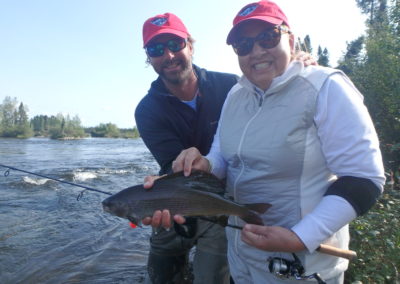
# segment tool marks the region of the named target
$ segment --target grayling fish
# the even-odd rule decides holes
[[[156,210],[161,210],[168,209],[172,215],[179,214],[183,216],[211,216],[232,215],[237,216],[249,223],[262,225],[263,223],[258,213],[264,213],[271,205],[263,203],[257,204],[241,205],[223,197],[224,189],[223,183],[213,175],[202,171],[193,171],[189,177],[185,177],[182,172],[169,175],[156,180],[152,189],[144,189],[142,184],[127,188],[109,197],[102,202],[103,210],[119,217],[129,219],[132,223],[137,224],[145,217],[151,217]]]

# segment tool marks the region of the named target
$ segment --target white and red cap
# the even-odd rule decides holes
[[[276,3],[266,0],[261,1],[249,4],[242,8],[236,16],[233,21],[233,26],[227,37],[227,44],[232,44],[235,39],[237,27],[244,22],[251,20],[259,20],[270,23],[274,25],[279,25],[283,23],[290,28],[287,17]]]
[[[175,15],[171,13],[164,13],[166,14],[157,15],[146,20],[143,26],[143,46],[146,46],[148,42],[156,36],[162,34],[172,34],[185,39],[189,36],[189,34],[185,26],[181,20]]]

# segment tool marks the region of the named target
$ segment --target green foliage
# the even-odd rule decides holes
[[[400,165],[400,46],[400,30],[399,25],[400,9],[398,0],[355,0],[364,13],[369,16],[367,34],[348,44],[347,50],[338,67],[348,74],[354,83],[364,96],[366,104],[372,117],[381,141],[381,148],[386,170],[389,173],[398,169]],[[371,211],[364,216],[358,218],[350,224],[351,238],[350,248],[358,252],[358,259],[350,263],[349,269],[346,273],[346,283],[352,283],[358,281],[365,283],[400,283],[399,273],[400,261],[400,232],[399,228],[400,212],[400,189],[388,189]]]
[[[348,74],[364,96],[366,104],[374,121],[379,136],[383,144],[397,144],[400,139],[400,52],[400,41],[398,32],[399,24],[399,2],[391,0],[392,4],[388,6],[386,0],[377,0],[373,1],[356,1],[365,12],[371,13],[367,34],[365,38],[360,38],[349,44],[347,52],[340,65],[344,71]],[[388,156],[386,152],[384,156]]]
[[[6,97],[3,102],[0,106],[0,136],[3,137],[28,138],[32,136],[33,132],[29,125],[27,112],[28,112],[27,108],[21,102],[17,108],[18,103],[16,98]]]
[[[99,124],[98,126],[85,128],[85,132],[89,135],[93,137],[114,138],[136,138],[140,137],[140,136],[136,127],[127,129],[119,129],[116,125],[111,123],[106,123],[108,124]]]
[[[136,138],[140,137],[139,133],[136,127],[135,127],[131,129],[120,129],[121,135],[121,137],[126,138]]]
[[[34,131],[36,136],[42,136],[49,137],[53,139],[65,139],[80,138],[87,137],[82,126],[81,127],[81,122],[78,116],[76,116],[71,119],[69,115],[64,117],[61,113],[56,116],[52,116],[42,115],[36,116],[30,121],[31,126]]]
[[[339,60],[339,64],[337,68],[342,70],[343,71],[349,76],[351,76],[354,72],[360,68],[364,59],[362,52],[364,44],[365,37],[364,36],[360,36],[355,40],[351,41],[347,46],[347,49],[345,53],[343,59]]]
[[[103,123],[91,129],[90,130],[90,135],[93,137],[102,137],[115,138],[120,137],[120,132],[116,125],[111,123],[103,124]]]
[[[396,189],[386,189],[386,191],[377,203],[367,214],[356,219],[350,225],[351,240],[350,245],[351,249],[357,251],[358,258],[350,262],[349,268],[345,275],[346,283],[352,283],[359,280],[363,283],[399,283],[395,281],[400,281],[399,273],[400,255],[400,191],[397,187]]]

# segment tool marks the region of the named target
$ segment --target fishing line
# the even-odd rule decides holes
[[[105,194],[108,195],[114,195],[111,193],[107,192],[97,189],[82,185],[62,180],[45,175],[32,172],[20,169],[10,166],[2,164],[0,164],[1,167],[7,168],[7,169],[4,173],[5,177],[9,176],[10,172],[10,169],[13,170],[44,178],[71,185],[77,187],[84,188],[84,190],[79,193],[77,197],[77,201],[79,201],[82,197],[85,190],[92,191]],[[224,227],[229,227],[237,229],[243,229],[243,227],[227,223],[227,220],[225,221],[220,220],[216,219],[207,218],[207,217],[202,216],[198,218],[218,224]]]
[[[4,172],[4,176],[6,177],[10,174],[10,169],[13,170],[18,171],[37,176],[45,178],[59,182],[86,189],[79,193],[77,197],[77,201],[79,201],[82,197],[85,190],[92,191],[109,195],[112,195],[112,193],[107,192],[93,188],[78,184],[62,180],[44,175],[35,173],[28,171],[9,166],[1,164],[0,165],[1,166],[5,168],[9,168]]]
[[[244,228],[241,226],[239,226],[231,224],[227,222],[227,218],[221,219],[223,218],[211,218],[203,216],[198,216],[199,219],[214,223],[219,225],[223,227],[228,227],[237,229],[241,230]]]

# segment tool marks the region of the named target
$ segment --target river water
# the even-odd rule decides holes
[[[103,212],[101,202],[107,195],[95,192],[85,191],[81,199],[77,201],[81,188],[12,170],[8,173],[6,168],[0,167],[0,283],[144,283],[150,232],[150,227],[131,229],[128,221]],[[10,166],[113,193],[130,186],[141,183],[146,175],[157,173],[158,167],[152,156],[140,139],[116,139],[96,138],[77,140],[59,141],[42,138],[35,138],[26,140],[8,139],[0,139],[0,163]]]

